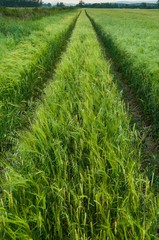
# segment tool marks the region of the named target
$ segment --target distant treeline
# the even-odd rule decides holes
[[[145,9],[155,9],[159,8],[159,4],[157,3],[135,3],[131,4],[123,3],[101,3],[85,4],[85,3],[81,1],[82,4],[80,4],[79,2],[78,7],[91,8],[129,8],[136,9],[134,8]]]
[[[0,16],[4,16],[16,18],[23,19],[27,19],[27,20],[31,19],[31,20],[40,18],[46,16],[53,15],[57,13],[62,12],[73,11],[71,10],[76,9],[73,7],[66,7],[60,8],[62,7],[56,8],[58,7],[53,7],[47,8],[49,7],[44,7],[36,8],[38,7],[30,8],[21,8],[13,7],[15,8],[0,7]]]
[[[42,0],[0,0],[0,7],[38,7],[42,5]]]

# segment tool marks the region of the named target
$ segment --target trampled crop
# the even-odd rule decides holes
[[[34,114],[34,119],[28,130],[19,133],[20,138],[12,153],[6,154],[8,161],[2,158],[1,179],[0,224],[0,239],[7,239],[84,239],[100,240],[111,239],[157,239],[159,203],[158,195],[154,196],[152,185],[145,175],[140,172],[140,143],[136,129],[130,129],[130,121],[120,94],[110,74],[110,63],[104,58],[102,50],[90,21],[83,11],[78,19],[67,49],[64,54],[53,78],[46,87],[43,97]]]

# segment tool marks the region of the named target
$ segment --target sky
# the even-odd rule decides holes
[[[100,2],[98,3],[105,2],[126,2],[124,1],[129,2],[155,2],[155,0],[82,0],[86,3],[95,3]],[[79,0],[43,0],[44,3],[48,3],[49,2],[53,4],[56,4],[58,2],[63,2],[64,4],[68,3],[66,4],[78,4],[79,2]]]

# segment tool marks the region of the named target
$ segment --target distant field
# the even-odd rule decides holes
[[[63,15],[71,10],[67,9],[42,9],[32,8],[28,9],[8,8],[0,8],[0,54],[1,58],[0,61],[2,59],[2,55],[8,50],[10,51],[12,49],[19,43],[26,38],[27,41],[28,36],[34,31],[39,31],[44,29],[48,24],[49,23],[53,23],[54,19],[59,18],[60,13],[63,13]]]
[[[131,84],[134,89],[138,92],[138,95],[142,102],[145,110],[145,114],[151,115],[153,119],[155,127],[158,133],[159,125],[159,46],[158,42],[159,36],[159,10],[88,10],[88,13],[92,18],[101,37],[112,58],[115,62],[119,66],[122,73]]]
[[[81,11],[77,10],[64,12],[32,20],[23,20],[1,16],[0,29],[0,42],[4,45],[0,49],[1,54],[0,65],[0,229],[0,239],[7,240],[95,240],[158,240],[159,222],[158,167],[158,159],[155,154],[156,159],[155,166],[148,162],[141,166],[143,146],[144,142],[136,126],[132,124],[130,114],[127,110],[122,93],[118,86],[116,75],[111,69],[111,63],[117,66],[116,72],[126,79],[138,98],[142,101],[143,113],[147,115],[152,114],[152,124],[157,130],[159,105],[158,96],[159,86],[158,71],[159,63],[158,54],[159,48],[157,44],[159,35],[158,30],[159,11],[125,10],[100,10],[90,9]],[[151,174],[147,175],[146,168],[150,167]]]
[[[71,32],[77,16],[77,12],[68,12],[70,13],[57,14],[54,16],[46,17],[36,21],[23,22],[21,23],[13,20],[13,22],[6,20],[6,26],[7,32],[6,37],[2,31],[3,37],[3,42],[8,43],[8,45],[4,45],[2,49],[3,53],[0,60],[0,117],[1,115],[0,124],[1,131],[0,134],[0,139],[6,146],[10,142],[9,138],[17,127],[21,126],[21,124],[25,110],[30,104],[30,99],[31,99],[38,95],[39,90],[45,82],[45,80],[48,76],[48,72],[52,69],[56,62]],[[22,36],[18,38],[18,26],[22,31]]]

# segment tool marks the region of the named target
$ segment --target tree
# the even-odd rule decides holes
[[[65,7],[65,6],[63,2],[57,2],[56,8],[57,7]]]
[[[80,7],[82,7],[86,4],[81,0],[80,0],[78,6]]]
[[[48,2],[47,7],[51,8],[52,6],[50,2],[49,4]]]
[[[41,6],[42,2],[42,0],[0,0],[0,6],[5,7],[37,7]]]

